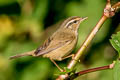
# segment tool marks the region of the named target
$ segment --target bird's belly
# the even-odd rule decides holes
[[[47,57],[55,60],[61,61],[63,57],[69,55],[72,51],[74,48],[76,44],[77,40],[76,40],[72,41],[72,42],[61,47],[52,51],[48,53],[43,55],[43,57]],[[74,44],[73,45],[73,43],[74,43]]]

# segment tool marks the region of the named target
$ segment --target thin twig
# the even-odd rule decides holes
[[[93,68],[81,71],[74,74],[68,77],[67,80],[72,79],[74,79],[79,76],[82,75],[93,72],[104,70],[109,69],[113,69],[113,68],[115,64],[114,61],[112,64],[105,66]]]
[[[102,70],[109,69],[109,65],[105,66],[94,68],[86,70],[81,71],[77,73],[75,74],[77,75],[83,75],[87,73],[94,72]]]
[[[105,21],[109,18],[114,16],[116,11],[118,10],[120,6],[120,2],[119,2],[115,4],[111,7],[110,0],[107,0],[107,3],[105,8],[104,9],[103,15],[99,21],[91,32],[86,39],[81,47],[75,55],[75,58],[72,60],[70,62],[67,67],[69,69],[73,69],[73,68],[76,64],[79,59],[83,54],[88,45],[90,44],[96,34],[102,26]],[[62,80],[68,78],[69,75],[67,74],[65,75],[61,75],[55,80]]]

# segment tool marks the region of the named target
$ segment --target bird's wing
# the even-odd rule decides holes
[[[50,44],[52,40],[52,38],[50,37],[39,47],[38,47],[34,53],[36,54],[34,55],[38,55],[39,53],[44,51]]]
[[[68,42],[67,43],[66,42],[65,43],[62,43],[46,50],[40,52],[40,53],[39,52],[37,56],[43,55],[42,54],[46,54],[54,50],[61,47],[62,46],[68,43]],[[69,41],[70,42],[70,41]]]
[[[72,43],[70,42],[74,39],[70,39],[60,40],[55,41],[49,38],[48,38],[42,46],[38,48],[35,52],[36,56],[39,56],[43,54],[46,54],[58,48],[59,48],[64,45],[67,44]]]

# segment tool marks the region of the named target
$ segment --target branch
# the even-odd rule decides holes
[[[69,69],[73,69],[73,68],[76,64],[78,60],[79,62],[79,59],[83,54],[85,50],[91,42],[95,36],[96,34],[102,26],[105,21],[109,18],[114,16],[116,11],[120,8],[120,2],[117,3],[112,6],[111,5],[110,0],[107,0],[107,3],[105,8],[104,9],[103,15],[99,21],[88,36],[81,47],[75,55],[74,59],[70,61],[70,62],[67,67]],[[69,75],[67,74],[63,75],[61,75],[55,80],[62,80],[68,78]]]
[[[113,68],[115,64],[114,62],[111,64],[106,66],[98,67],[94,68],[81,71],[74,74],[68,77],[66,80],[72,80],[78,77],[79,76],[89,73],[103,70],[109,69],[113,69]]]

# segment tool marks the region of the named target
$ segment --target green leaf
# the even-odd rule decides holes
[[[74,73],[75,71],[76,70],[69,69],[66,67],[64,67],[65,72],[60,72],[57,74],[54,75],[58,75],[56,76],[61,75],[68,74],[69,72],[70,75]]]
[[[120,32],[119,32],[116,34],[112,35],[112,39],[110,39],[110,41],[113,47],[118,51],[120,57]]]
[[[72,69],[68,69],[67,67],[64,67],[65,72],[60,72],[57,74],[55,75],[62,75],[72,72]]]
[[[113,69],[114,80],[120,80],[120,60],[117,60]]]
[[[67,67],[64,67],[64,70],[68,73],[72,72],[72,69],[68,69]]]

